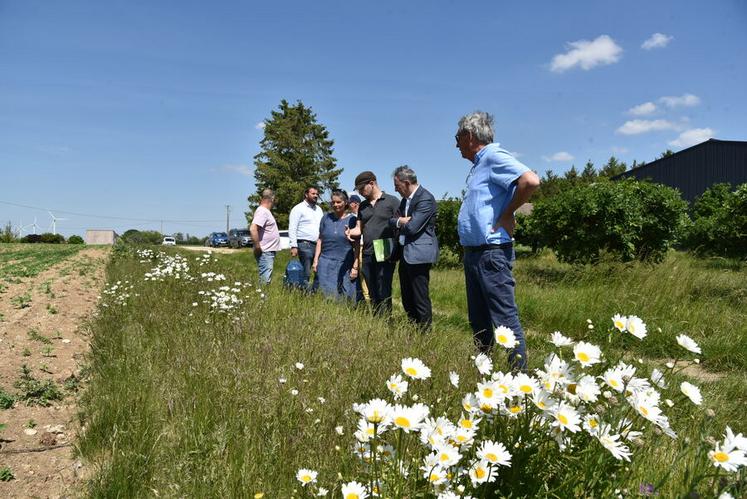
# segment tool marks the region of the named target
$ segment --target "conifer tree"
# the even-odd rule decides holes
[[[292,207],[302,200],[304,190],[310,186],[315,186],[322,192],[339,187],[338,179],[343,168],[336,168],[336,160],[333,156],[333,140],[329,138],[329,133],[324,125],[317,122],[315,113],[300,101],[293,106],[283,99],[277,110],[273,111],[270,118],[265,120],[264,136],[260,143],[261,151],[254,157],[256,192],[248,198],[251,209],[258,205],[262,190],[269,187],[275,192],[276,200],[273,211],[280,228],[288,227],[288,216]],[[251,215],[247,213],[247,219],[251,223]]]

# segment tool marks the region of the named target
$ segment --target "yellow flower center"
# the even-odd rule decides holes
[[[431,482],[435,482],[439,480],[441,478],[440,475],[439,475],[435,473],[431,473],[429,478]]]
[[[567,425],[569,421],[567,416],[563,414],[559,414],[558,413],[557,418],[563,425]]]
[[[509,393],[509,388],[507,385],[503,384],[501,384],[500,386],[499,384],[499,389],[500,389],[502,393],[507,394]]]
[[[649,412],[647,408],[643,406],[639,406],[639,410],[644,416],[648,416]]]
[[[493,394],[493,390],[490,388],[484,388],[483,391],[483,396],[486,398],[492,398]]]
[[[475,471],[475,476],[479,479],[481,479],[485,477],[486,475],[487,474],[485,469],[483,468],[477,468]]]
[[[355,493],[348,493],[345,497],[345,499],[360,499],[359,495]]]
[[[620,321],[617,321],[614,323],[616,328],[620,330],[624,329],[625,325],[624,323]]]
[[[369,416],[369,421],[373,423],[378,423],[382,421],[383,420],[383,416],[378,410],[374,410],[370,417]]]
[[[411,424],[409,420],[406,417],[402,416],[398,416],[394,421],[397,426],[404,428],[409,428]]]
[[[487,453],[485,456],[486,459],[492,463],[495,463],[497,460],[497,455],[493,453]]]
[[[509,409],[511,413],[516,414],[522,411],[520,406],[513,406]]]
[[[465,442],[467,439],[468,438],[464,435],[457,435],[456,438],[457,441],[461,443]]]
[[[417,375],[417,371],[416,369],[412,367],[408,367],[405,371],[407,375],[413,376]]]
[[[366,430],[366,432],[369,436],[373,436],[374,434],[374,428],[370,427],[369,426]]]
[[[617,388],[619,385],[618,381],[615,379],[610,379],[610,383],[609,383],[612,387]]]
[[[590,427],[592,428],[596,428],[598,425],[597,421],[594,419],[590,419],[589,422]]]
[[[537,402],[537,406],[542,409],[545,409],[546,405],[543,401],[542,402],[541,400]]]
[[[522,385],[519,390],[525,393],[531,393],[533,390],[531,385]]]
[[[501,334],[502,335],[498,335],[497,338],[498,343],[503,344],[505,344],[509,341],[508,340],[506,336]]]
[[[723,463],[729,461],[729,457],[728,454],[722,451],[718,451],[713,454],[713,458],[717,461],[721,463]]]
[[[449,460],[449,458],[448,454],[444,453],[442,453],[440,457],[440,461],[443,462],[445,462]]]
[[[579,360],[582,362],[588,362],[590,359],[589,355],[587,353],[583,352],[579,352],[577,355],[578,360]]]
[[[464,429],[465,428],[469,429],[473,427],[473,423],[471,420],[467,419],[461,421],[461,425]]]
[[[311,476],[307,475],[303,475],[302,477],[301,475],[301,481],[305,483],[307,483],[311,481]]]

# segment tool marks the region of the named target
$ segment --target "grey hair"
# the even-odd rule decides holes
[[[397,178],[400,181],[407,181],[412,184],[417,184],[417,176],[414,170],[413,170],[406,165],[403,165],[396,168],[393,173],[392,176]]]
[[[261,196],[262,201],[267,200],[273,201],[275,197],[275,195],[272,189],[267,188],[262,191]]]
[[[476,111],[475,112],[465,115],[459,120],[457,135],[468,132],[481,144],[491,144],[494,140],[494,132],[493,127],[494,119],[492,115],[486,112]]]

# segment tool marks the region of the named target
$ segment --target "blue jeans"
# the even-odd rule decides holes
[[[509,363],[513,369],[527,370],[527,357],[524,333],[520,323],[514,294],[515,284],[512,274],[514,252],[512,247],[469,252],[465,250],[464,265],[469,319],[477,347],[484,352],[490,352],[495,341],[494,330],[497,326],[505,326],[513,331],[518,343],[509,356]]]
[[[273,270],[274,261],[276,252],[274,251],[269,251],[267,252],[262,252],[260,256],[255,256],[258,269],[260,285],[266,285],[271,281],[271,277]]]
[[[318,278],[315,273],[314,279],[311,285],[309,284],[316,246],[316,242],[312,242],[303,240],[298,240],[297,244],[298,254],[299,261],[300,261],[304,268],[304,278],[308,289],[312,291],[316,291],[319,285]]]

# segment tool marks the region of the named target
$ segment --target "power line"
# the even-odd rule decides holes
[[[43,211],[53,211],[53,212],[93,218],[109,219],[114,220],[148,222],[157,223],[161,222],[178,223],[211,223],[222,222],[222,219],[196,220],[159,219],[155,219],[133,218],[112,216],[88,214],[56,209],[52,209],[39,207],[4,201],[0,200],[0,204],[8,205]]]

